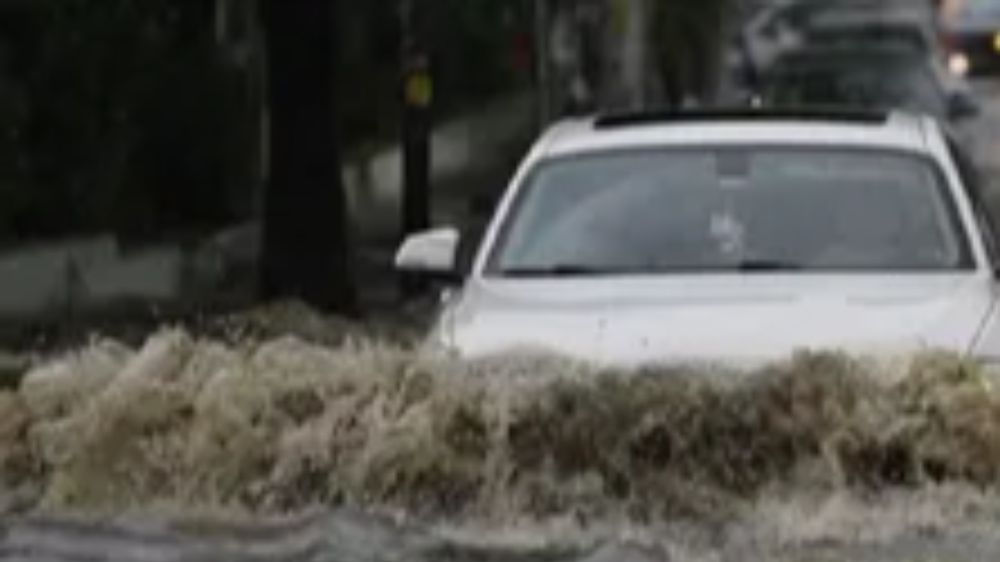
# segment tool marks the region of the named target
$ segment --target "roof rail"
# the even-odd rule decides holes
[[[737,108],[680,110],[662,110],[616,113],[612,113],[598,116],[594,122],[594,129],[611,129],[625,127],[666,123],[686,123],[736,121],[822,121],[869,124],[885,124],[889,118],[889,112],[872,109],[862,109],[843,107],[776,108],[772,107],[754,108],[737,107]]]

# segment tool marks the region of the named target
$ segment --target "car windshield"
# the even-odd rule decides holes
[[[927,66],[902,57],[875,58],[870,56],[842,60],[821,56],[791,60],[779,65],[765,85],[764,97],[770,103],[778,105],[840,105],[905,109],[941,117],[947,113],[946,97]]]
[[[922,159],[893,152],[788,148],[708,149],[597,154],[560,160],[543,165],[530,177],[504,228],[490,265],[490,273],[509,276],[561,274],[640,274],[660,272],[818,270],[950,270],[969,266],[968,250],[955,222],[952,206],[934,168]]]

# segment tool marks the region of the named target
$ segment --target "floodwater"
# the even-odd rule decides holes
[[[638,373],[598,370],[554,357],[520,356],[465,363],[434,357],[312,318],[305,336],[272,337],[243,329],[211,339],[178,329],[159,332],[138,348],[103,339],[56,357],[39,358],[17,391],[0,394],[0,481],[6,518],[0,556],[24,560],[209,560],[745,560],[834,561],[847,560],[999,560],[1000,398],[988,374],[952,356],[930,354],[883,363],[818,352],[798,356],[746,376],[703,368],[651,368]]]
[[[608,561],[956,562],[1000,560],[1000,394],[993,376],[952,356],[929,354],[880,363],[831,353],[803,354],[746,376],[703,368],[650,368],[638,373],[598,370],[553,357],[521,356],[463,363],[423,355],[391,338],[296,310],[270,317],[271,327],[241,326],[208,336],[167,328],[137,347],[104,338],[56,356],[38,357],[17,390],[0,393],[0,509],[4,514],[0,558],[15,560],[292,560]],[[979,84],[976,90],[987,96],[984,119],[972,133],[978,158],[988,171],[1000,147],[1000,87]]]

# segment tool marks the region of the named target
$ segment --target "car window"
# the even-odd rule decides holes
[[[491,258],[490,273],[524,273],[554,271],[648,272],[682,270],[712,270],[768,264],[806,270],[903,270],[918,269],[943,270],[967,267],[970,262],[967,247],[956,224],[954,209],[933,166],[916,157],[887,152],[764,148],[751,149],[655,151],[589,155],[542,164],[523,189]]]
[[[930,70],[925,64],[913,64],[913,61],[864,61],[859,60],[838,62],[818,58],[814,60],[798,60],[789,62],[778,67],[765,86],[765,98],[771,103],[779,105],[844,105],[906,109],[943,117],[947,112],[946,96]]]

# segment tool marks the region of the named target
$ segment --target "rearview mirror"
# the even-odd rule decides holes
[[[970,94],[963,92],[957,92],[950,95],[948,99],[948,108],[949,118],[954,119],[964,119],[974,117],[979,114],[980,108],[976,99]]]
[[[396,254],[394,264],[398,271],[449,280],[458,279],[457,262],[460,234],[458,229],[451,227],[444,227],[415,234],[408,237],[401,246]]]

